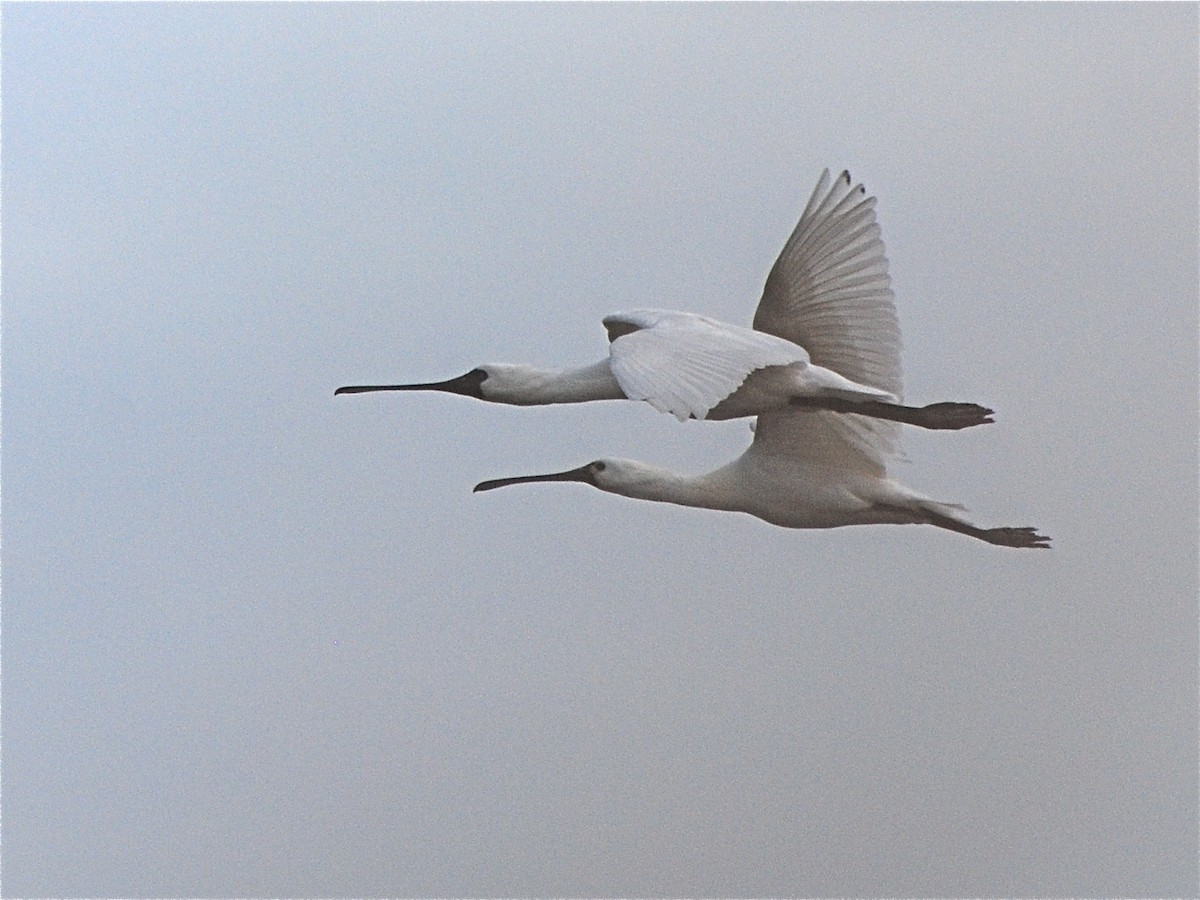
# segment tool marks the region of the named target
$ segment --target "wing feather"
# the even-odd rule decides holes
[[[885,250],[875,218],[875,198],[867,197],[861,185],[852,188],[848,172],[832,180],[827,169],[822,175],[796,227],[767,278],[753,327],[803,346],[815,364],[830,368],[846,377],[902,396],[899,325],[895,310]]]
[[[692,314],[643,310],[609,316],[604,321],[610,334],[617,333],[610,346],[610,364],[614,376],[628,398],[647,401],[657,410],[671,413],[681,420],[691,417],[700,419],[725,398],[731,395],[752,372],[763,367],[809,361],[805,350],[782,338]]]
[[[792,464],[799,463],[807,469],[826,469],[840,472],[851,471],[875,477],[884,477],[891,449],[873,428],[874,421],[855,415],[815,410],[795,410],[761,414],[755,421],[753,442],[747,453],[752,457],[780,459],[785,458]]]
[[[852,380],[903,396],[900,334],[881,231],[875,216],[876,199],[867,195],[862,185],[853,186],[847,171],[834,179],[824,170],[798,222],[768,276],[753,323],[754,328],[804,346],[814,364],[829,368]],[[789,452],[815,464],[830,464],[834,459],[849,467],[880,472],[898,444],[899,430],[893,422],[817,411],[788,411],[759,417],[755,443],[758,452]]]

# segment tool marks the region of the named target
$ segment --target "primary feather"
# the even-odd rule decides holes
[[[755,329],[793,341],[806,349],[813,364],[829,368],[851,380],[885,390],[903,399],[900,330],[888,273],[888,262],[875,215],[876,198],[867,196],[863,185],[853,186],[848,171],[833,179],[825,169],[798,222],[768,276],[753,322]],[[880,467],[898,449],[899,426],[884,420],[813,411],[791,419],[782,417],[767,426],[767,433],[787,432],[791,437],[827,447],[829,454],[839,450],[849,453],[858,464]]]

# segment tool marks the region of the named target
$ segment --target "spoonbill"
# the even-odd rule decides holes
[[[759,415],[750,447],[734,461],[705,475],[686,476],[630,459],[600,459],[569,471],[487,480],[476,485],[475,492],[531,482],[580,482],[626,497],[711,509],[744,512],[785,528],[820,528],[872,524],[930,524],[997,545],[1018,548],[1048,548],[1051,540],[1032,527],[979,528],[962,518],[960,505],[935,501],[888,478],[884,461],[889,447],[877,427],[821,410],[783,410]]]
[[[613,314],[602,319],[610,342],[608,358],[581,368],[555,370],[508,364],[485,364],[446,381],[407,384],[343,386],[334,395],[383,391],[441,391],[512,405],[535,405],[617,399],[641,400],[680,419],[732,419],[792,408],[848,413],[940,430],[955,430],[993,422],[991,409],[972,403],[944,402],[918,407],[902,405],[898,357],[900,338],[884,247],[875,215],[876,200],[860,184],[852,188],[848,171],[834,179],[824,170],[797,225],[768,276],[751,329],[695,314],[649,309]]]

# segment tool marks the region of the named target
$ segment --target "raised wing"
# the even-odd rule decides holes
[[[902,399],[901,336],[888,274],[888,264],[875,213],[876,201],[861,184],[853,187],[848,171],[833,179],[825,169],[794,230],[768,276],[753,323],[756,329],[790,340],[806,348],[814,364],[829,368],[852,380],[886,390]],[[882,420],[820,412],[796,412],[797,421],[758,422],[771,435],[787,434],[810,443],[810,450],[795,450],[814,457],[846,451],[857,463],[882,466],[899,442],[899,426]]]
[[[901,341],[884,247],[875,215],[876,198],[866,196],[863,185],[852,187],[848,171],[832,180],[828,170],[824,171],[798,223],[769,274],[753,322],[754,328],[799,344],[807,350],[814,364],[829,368],[850,379],[902,396]]]
[[[681,420],[691,417],[702,419],[715,406],[735,391],[751,372],[767,366],[808,361],[804,349],[780,338],[693,314],[645,310],[607,316],[604,321],[612,340],[610,351],[612,372],[625,394],[631,399],[644,400],[661,412],[669,412]]]

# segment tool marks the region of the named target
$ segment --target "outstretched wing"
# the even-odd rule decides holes
[[[749,374],[762,367],[808,361],[806,351],[784,339],[693,314],[646,310],[608,315],[603,321],[610,334],[611,370],[628,398],[647,401],[660,412],[670,412],[682,421],[690,417],[701,419],[716,405],[736,391]]]
[[[814,364],[829,368],[852,380],[903,396],[900,331],[888,274],[888,264],[875,215],[876,201],[861,184],[853,187],[848,171],[833,179],[825,169],[794,230],[768,276],[753,323],[755,329],[790,340],[806,348]],[[820,412],[781,413],[797,417],[796,421],[759,421],[759,428],[775,436],[794,433],[797,441],[810,442],[815,456],[845,452],[857,464],[881,466],[898,444],[899,426],[882,420]]]
[[[850,379],[902,396],[901,342],[885,252],[875,214],[876,198],[868,197],[862,184],[852,187],[848,171],[831,181],[829,170],[824,171],[798,223],[769,274],[753,322],[754,328],[799,344],[807,350],[814,364],[829,368]]]

